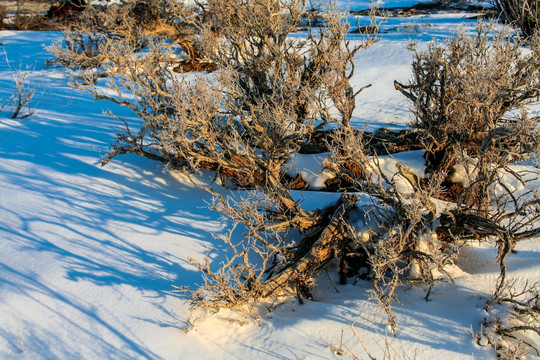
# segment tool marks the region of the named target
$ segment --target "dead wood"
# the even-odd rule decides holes
[[[214,62],[208,60],[197,58],[190,58],[185,60],[179,61],[178,65],[173,68],[174,71],[179,73],[196,72],[213,72],[218,68]],[[186,45],[180,45],[185,49],[184,46]]]
[[[440,224],[436,231],[440,239],[448,241],[449,238],[453,237],[482,239],[488,236],[499,236],[506,231],[504,228],[487,218],[473,214],[467,213],[457,210],[452,210],[441,215],[440,219]]]
[[[303,179],[301,174],[298,174],[295,179],[285,176],[284,180],[286,184],[287,187],[292,190],[300,190],[307,189],[309,185],[304,179]]]
[[[418,150],[423,149],[420,137],[422,133],[415,129],[407,129],[396,131],[385,128],[381,128],[373,132],[362,132],[361,130],[351,129],[358,134],[362,133],[365,141],[364,145],[365,149],[366,155],[386,155],[406,151]],[[320,130],[314,132],[308,142],[303,143],[298,153],[307,154],[313,154],[317,153],[328,152],[331,147],[335,145],[333,139],[337,130],[331,129],[329,130]]]
[[[263,297],[268,297],[291,285],[299,283],[304,279],[310,277],[333,260],[339,257],[345,245],[347,238],[347,232],[344,227],[346,218],[349,212],[354,206],[358,200],[357,195],[345,194],[340,197],[334,208],[334,211],[329,222],[320,233],[316,241],[308,248],[299,251],[291,262],[276,275],[271,277],[264,282],[261,287]]]
[[[69,22],[74,21],[81,12],[85,10],[89,3],[85,0],[64,0],[62,1],[53,3],[47,12],[46,17],[49,19],[54,19],[58,21],[65,22]]]

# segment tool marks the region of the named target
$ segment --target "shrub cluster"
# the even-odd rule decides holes
[[[495,32],[493,25],[479,25],[476,36],[471,37],[461,33],[444,45],[430,44],[426,52],[414,51],[413,77],[407,84],[395,83],[396,88],[411,100],[415,117],[411,125],[421,131],[430,173],[449,172],[449,180],[462,183],[468,189],[463,198],[466,205],[478,204],[479,209],[487,210],[493,202],[489,191],[498,178],[497,170],[517,161],[528,159],[531,154],[537,153],[539,144],[538,118],[529,116],[525,106],[538,100],[540,93],[540,49],[537,41],[532,41],[531,51],[523,51],[523,42],[510,36],[507,30]]]
[[[228,237],[224,239],[235,255],[216,269],[209,259],[192,261],[207,278],[206,286],[191,291],[195,306],[212,309],[249,304],[294,288],[299,298],[311,298],[312,277],[332,262],[339,262],[341,283],[365,267],[373,284],[373,296],[386,311],[392,329],[398,324],[392,309],[397,287],[408,278],[432,286],[438,278],[450,276],[445,269],[459,254],[458,249],[468,238],[495,239],[502,271],[498,289],[504,288],[506,273],[505,259],[516,242],[539,234],[540,195],[526,185],[532,179],[513,164],[538,155],[538,118],[529,116],[523,107],[539,97],[540,69],[537,40],[528,53],[507,32],[497,33],[480,25],[475,37],[460,35],[443,45],[432,44],[425,52],[415,51],[412,81],[395,86],[412,101],[415,118],[412,125],[420,131],[431,171],[423,178],[398,163],[394,174],[384,171],[377,156],[367,156],[364,132],[353,129],[350,122],[357,96],[364,88],[355,89],[350,82],[354,69],[353,57],[376,41],[376,32],[357,42],[346,41],[348,26],[341,13],[331,6],[323,13],[319,28],[309,30],[305,37],[293,35],[305,22],[306,0],[210,0],[190,6],[171,0],[149,10],[149,1],[124,0],[122,6],[88,7],[78,24],[67,30],[65,41],[50,48],[59,62],[82,69],[74,86],[91,92],[96,97],[129,107],[141,120],[139,128],[124,124],[103,164],[122,154],[135,153],[163,163],[190,176],[203,170],[214,171],[221,184],[231,188],[254,189],[243,197],[222,195],[205,186],[215,197],[214,208],[246,229],[246,242],[236,246]],[[324,209],[306,210],[293,196],[285,167],[292,156],[330,125],[335,128],[326,137],[330,151],[325,164],[337,180],[336,188],[344,193],[335,204]],[[453,209],[441,214],[433,198],[444,192],[443,185],[454,178],[464,184]],[[352,212],[362,213],[368,229],[361,235],[353,227]],[[508,189],[509,176],[521,182],[526,190],[517,195]],[[369,193],[368,210],[357,208],[358,196],[350,191]],[[196,74],[181,74],[189,69],[207,70]],[[103,91],[101,76],[106,78],[109,91]]]

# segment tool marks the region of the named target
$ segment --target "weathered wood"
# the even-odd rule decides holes
[[[398,131],[394,131],[387,128],[381,128],[373,132],[364,132],[360,130],[352,130],[361,135],[364,141],[364,149],[367,155],[387,155],[404,151],[421,150],[423,146],[420,138],[421,132],[415,129],[406,129]],[[310,154],[328,152],[333,145],[333,138],[336,133],[335,129],[315,131],[312,135],[309,141],[303,144],[299,150],[299,153],[306,154]]]
[[[344,226],[345,219],[348,213],[354,206],[358,200],[358,196],[351,194],[344,194],[340,198],[335,207],[334,212],[329,223],[323,230],[318,238],[312,245],[308,252],[301,256],[296,258],[291,265],[285,268],[276,275],[266,280],[262,285],[262,296],[267,297],[305,278],[310,276],[333,260],[339,257],[342,248],[347,235]]]
[[[481,239],[490,236],[501,237],[506,233],[506,229],[489,219],[476,215],[456,210],[452,210],[442,214],[439,219],[440,223],[439,227],[435,230],[438,236],[441,240],[452,241],[452,236],[463,238],[474,238]]]

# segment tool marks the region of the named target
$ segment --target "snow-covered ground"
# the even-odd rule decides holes
[[[369,282],[340,286],[338,294],[323,272],[312,300],[302,305],[292,301],[257,319],[245,319],[231,313],[200,320],[188,332],[189,302],[173,291],[173,285],[194,286],[201,283],[201,276],[188,261],[188,256],[201,260],[207,253],[216,265],[227,255],[227,250],[211,234],[224,234],[231,225],[208,209],[209,195],[164,171],[160,164],[135,156],[119,157],[103,168],[98,162],[113,140],[116,122],[103,111],[130,116],[125,109],[103,102],[96,102],[87,94],[71,89],[67,83],[71,75],[64,69],[44,66],[48,55],[42,46],[62,37],[60,33],[0,31],[0,51],[7,55],[0,62],[0,105],[12,94],[12,78],[17,69],[32,70],[27,80],[38,90],[35,97],[36,113],[27,119],[10,119],[10,105],[0,111],[0,359],[333,359],[330,347],[341,341],[360,356],[368,358],[351,329],[352,324],[372,353],[380,356],[386,340],[399,353],[422,359],[483,359],[495,357],[492,349],[476,346],[470,333],[478,331],[485,314],[483,306],[494,286],[498,272],[496,248],[487,244],[470,246],[453,283],[439,283],[432,291],[429,301],[424,301],[425,289],[421,287],[403,287],[397,295],[402,304],[395,306],[399,324],[397,336],[386,335],[386,319],[382,310],[368,295]],[[358,55],[354,81],[357,85],[374,84],[359,96],[354,125],[404,127],[410,116],[408,101],[393,88],[393,80],[406,80],[410,75],[411,54],[405,49],[410,40],[423,44],[432,38],[442,39],[455,33],[460,23],[472,29],[476,20],[465,20],[465,13],[389,19],[381,41]],[[540,251],[535,241],[518,243],[518,253],[508,259],[509,274],[521,281],[540,281]],[[337,195],[321,192],[297,192],[307,203],[322,207]]]

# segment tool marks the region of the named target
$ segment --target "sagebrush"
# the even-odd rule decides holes
[[[149,3],[128,0],[125,7],[89,8],[78,25],[68,29],[65,41],[50,49],[61,63],[81,69],[73,85],[103,99],[128,107],[141,120],[139,125],[120,118],[122,126],[103,165],[124,154],[139,154],[189,176],[209,170],[215,174],[216,182],[231,190],[228,194],[194,182],[216,196],[213,208],[244,228],[246,242],[234,243],[229,236],[224,239],[234,255],[223,264],[214,264],[208,259],[192,259],[207,281],[198,289],[183,289],[191,293],[195,307],[211,309],[249,305],[292,289],[300,299],[312,297],[313,276],[333,262],[339,262],[341,283],[358,274],[358,267],[369,270],[365,278],[373,282],[372,295],[386,311],[392,330],[398,325],[392,308],[398,286],[409,279],[432,287],[439,278],[452,278],[446,270],[459,255],[458,248],[472,238],[491,241],[498,245],[502,289],[506,273],[505,258],[510,254],[516,241],[538,235],[539,194],[526,184],[534,180],[513,163],[528,160],[538,153],[537,119],[522,111],[518,118],[507,118],[508,111],[521,108],[538,97],[538,47],[534,47],[530,55],[521,52],[521,44],[507,34],[498,36],[481,26],[475,37],[460,35],[446,44],[432,46],[425,52],[416,52],[411,83],[396,85],[413,102],[414,124],[421,132],[431,172],[418,175],[398,162],[392,174],[383,169],[379,156],[368,155],[365,133],[350,124],[359,93],[368,87],[354,88],[350,80],[355,71],[353,58],[377,41],[377,31],[356,42],[347,41],[348,24],[343,20],[345,15],[332,6],[323,11],[319,27],[308,29],[306,36],[297,36],[298,28],[305,29],[307,1],[259,0],[210,1],[142,12]],[[334,189],[342,193],[335,205],[308,211],[294,195],[286,171],[291,158],[322,133],[328,150],[325,166],[332,174]],[[446,182],[468,163],[472,174],[449,210],[442,213],[434,199],[445,195]],[[369,229],[360,235],[350,220],[353,211],[364,216]],[[526,190],[518,195],[504,189],[511,176],[523,183]],[[369,201],[360,207],[358,193],[368,194]],[[484,196],[477,206],[472,200],[480,193]]]

